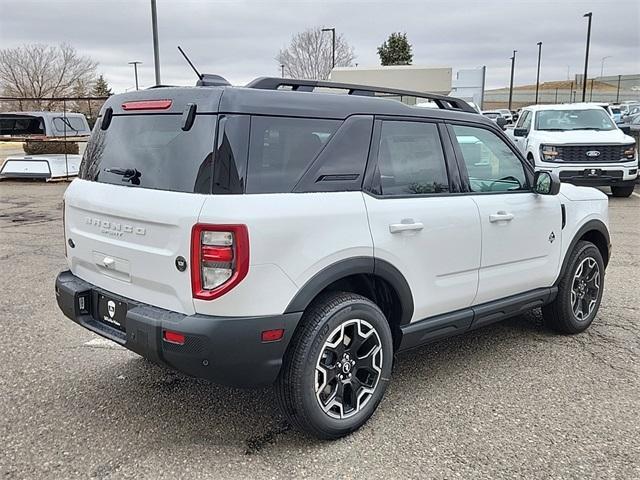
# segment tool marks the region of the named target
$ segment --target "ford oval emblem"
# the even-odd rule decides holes
[[[600,155],[600,151],[592,150],[586,152],[586,156],[591,157],[597,157]]]

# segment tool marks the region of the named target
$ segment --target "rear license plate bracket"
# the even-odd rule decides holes
[[[98,292],[97,316],[96,320],[124,332],[126,327],[125,323],[128,305],[126,303],[102,294]]]

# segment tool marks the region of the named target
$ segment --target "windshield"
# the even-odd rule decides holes
[[[216,116],[210,115],[197,115],[191,130],[182,131],[181,115],[165,114],[162,115],[114,115],[109,128],[105,130],[100,129],[101,119],[97,121],[84,154],[79,173],[79,178],[103,183],[182,192],[209,193],[211,188],[212,156]]]
[[[547,131],[589,130],[605,131],[612,130],[616,128],[610,116],[602,109],[581,109],[577,110],[543,110],[538,112],[536,118],[536,130]]]

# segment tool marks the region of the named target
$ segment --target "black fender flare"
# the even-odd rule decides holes
[[[332,283],[349,276],[359,274],[365,274],[377,276],[387,281],[395,291],[400,301],[402,314],[400,324],[404,325],[409,323],[413,315],[414,307],[413,296],[408,283],[402,273],[389,262],[372,257],[363,256],[350,258],[339,261],[326,267],[310,278],[289,303],[284,313],[303,312],[316,296]]]
[[[574,249],[579,240],[587,233],[591,231],[595,231],[603,235],[606,243],[606,249],[607,247],[606,255],[603,255],[603,259],[606,267],[610,257],[611,245],[609,232],[605,224],[601,220],[593,219],[588,221],[578,229],[571,242],[565,254],[560,271],[555,283],[556,285],[564,275],[568,266],[570,254]]]

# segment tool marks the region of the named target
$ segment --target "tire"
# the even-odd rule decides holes
[[[612,186],[611,188],[612,196],[615,197],[626,197],[624,198],[631,196],[634,190],[634,186],[632,185],[630,186]]]
[[[545,325],[561,333],[572,334],[583,332],[591,325],[598,311],[601,301],[604,288],[604,279],[605,269],[601,253],[595,245],[586,241],[579,241],[570,255],[566,269],[558,285],[558,292],[554,301],[542,308]]]
[[[286,418],[293,426],[313,436],[323,439],[337,439],[359,429],[371,416],[382,399],[390,378],[393,359],[393,342],[388,322],[381,310],[367,298],[353,293],[331,292],[322,295],[307,308],[285,354],[283,365],[275,386],[278,403]],[[343,402],[338,401],[338,392],[342,392]]]

